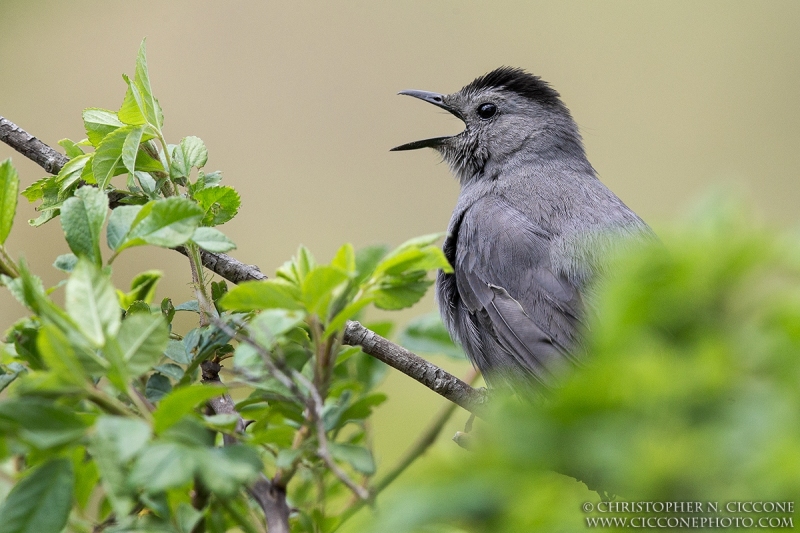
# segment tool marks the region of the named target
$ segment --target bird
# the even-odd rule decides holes
[[[581,346],[592,301],[594,283],[608,267],[603,257],[620,242],[655,238],[651,228],[602,182],[587,157],[577,124],[557,91],[541,78],[519,68],[504,66],[481,76],[452,94],[407,89],[399,93],[436,105],[462,120],[466,127],[457,135],[431,138],[396,146],[392,152],[429,148],[437,150],[460,184],[460,192],[442,248],[453,272],[437,272],[436,297],[444,325],[492,389],[509,385],[512,389],[532,391],[538,396],[559,387],[575,366],[584,366]]]

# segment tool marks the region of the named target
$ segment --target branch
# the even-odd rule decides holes
[[[484,401],[484,395],[454,376],[405,349],[365,328],[357,322],[348,322],[344,334],[345,344],[361,346],[366,353],[384,362],[465,409],[477,414]],[[9,121],[0,116],[0,139],[7,144],[43,167],[48,172],[56,174],[69,159]],[[201,260],[205,267],[235,284],[245,281],[266,279],[265,275],[255,266],[245,264],[225,254],[201,251]],[[188,257],[188,252],[183,246],[175,249]]]
[[[355,321],[349,321],[344,329],[343,343],[360,346],[364,352],[380,360],[398,370],[454,403],[479,416],[482,412],[481,407],[485,401],[485,395],[451,374],[402,347],[384,338]]]
[[[61,169],[69,160],[66,156],[60,153],[27,132],[15,124],[0,116],[0,140],[16,150],[23,155],[43,167],[45,171],[51,174],[57,174]]]
[[[259,267],[245,264],[228,255],[221,253],[213,253],[201,249],[200,252],[202,263],[206,268],[233,283],[237,284],[247,281],[257,281],[266,280],[267,276],[260,271]],[[189,251],[183,246],[179,246],[174,249],[189,258]]]
[[[40,165],[45,171],[51,174],[58,174],[62,168],[70,159],[10,121],[0,115],[0,141],[2,141],[29,159]],[[121,205],[120,201],[127,195],[120,191],[110,191],[109,196],[109,206],[113,209]],[[84,181],[80,181],[81,186],[86,185]]]

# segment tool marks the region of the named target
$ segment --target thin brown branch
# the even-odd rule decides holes
[[[69,160],[66,156],[60,153],[27,132],[12,122],[0,116],[0,140],[16,150],[24,156],[40,165],[47,172],[51,174],[57,174],[61,169]]]
[[[65,156],[4,117],[0,116],[0,140],[40,166],[47,172],[51,174],[58,174],[69,159]],[[120,191],[111,191],[108,196],[111,209],[122,205],[121,201],[126,195]]]
[[[219,275],[225,279],[235,284],[241,283],[245,281],[253,281],[266,280],[267,276],[261,272],[257,266],[245,264],[226,254],[209,252],[204,250],[200,250],[201,260],[204,266],[211,271]],[[189,251],[183,246],[179,246],[174,249],[189,258]]]
[[[402,347],[384,338],[355,321],[349,321],[344,329],[343,342],[348,345],[359,346],[366,353],[380,360],[410,377],[454,403],[481,417],[482,407],[485,402],[485,395],[451,374]]]

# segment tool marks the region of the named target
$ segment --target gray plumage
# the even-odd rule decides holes
[[[429,147],[439,151],[461,184],[461,191],[449,227],[443,251],[454,268],[453,274],[438,273],[437,296],[444,325],[493,387],[503,381],[537,383],[546,389],[555,386],[577,356],[593,278],[602,270],[602,255],[623,235],[635,236],[652,235],[649,227],[600,181],[586,156],[577,126],[556,91],[539,78],[519,69],[504,67],[480,77],[454,94],[444,95],[421,91],[402,91],[446,109],[464,121],[467,128],[457,135],[408,143],[392,150],[406,150]]]

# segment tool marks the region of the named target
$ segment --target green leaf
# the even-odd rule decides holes
[[[226,392],[226,388],[224,387],[205,385],[194,385],[176,389],[162,399],[153,415],[154,419],[154,425],[156,433],[161,433],[176,423],[185,415],[191,412],[197,405],[210,399],[216,396],[220,396]]]
[[[64,272],[68,273],[72,271],[77,263],[79,259],[73,253],[59,255],[56,259],[53,264],[54,267]]]
[[[163,114],[159,104],[152,91],[147,64],[145,40],[143,39],[139,51],[136,64],[135,79],[134,83],[141,97],[140,105],[147,122],[160,132],[163,125]]]
[[[143,206],[135,205],[129,206],[120,206],[113,210],[109,218],[109,222],[107,228],[107,242],[110,249],[115,250],[119,247],[130,230],[132,224],[142,209]]]
[[[333,291],[345,281],[349,279],[347,272],[333,266],[323,265],[316,267],[310,271],[303,281],[302,286],[303,301],[305,302],[307,310],[311,313],[316,313],[325,319],[327,307],[333,295]]]
[[[191,533],[200,520],[203,518],[204,514],[190,505],[189,503],[181,502],[178,506],[174,516],[181,533]]]
[[[250,322],[249,329],[253,334],[254,338],[262,345],[266,347],[271,347],[277,340],[283,334],[300,324],[304,318],[303,314],[296,311],[289,311],[285,309],[267,309],[260,313]]]
[[[3,372],[0,376],[0,393],[13,382],[17,377],[26,372],[26,368],[22,365],[18,363],[11,363],[4,369],[0,368]]]
[[[209,173],[204,173],[201,169],[198,174],[198,177],[195,183],[189,185],[190,194],[194,197],[197,192],[205,188],[210,187],[217,186],[220,182],[222,178],[222,174],[220,171],[216,171]]]
[[[100,234],[108,212],[108,198],[104,191],[93,187],[82,187],[76,192],[74,197],[68,199],[61,208],[61,222],[69,247],[77,257],[86,257],[98,267],[102,265],[102,258],[100,250]]]
[[[241,199],[236,190],[228,186],[214,186],[204,188],[194,193],[194,197],[203,209],[204,213],[202,224],[204,226],[214,226],[222,224],[232,219],[237,213],[241,204]]]
[[[19,436],[22,440],[41,450],[57,447],[74,441],[83,437],[86,429],[86,422],[75,414],[74,410],[65,408],[46,400],[30,397],[22,399],[11,399],[0,402],[0,422],[8,422],[14,425]]]
[[[208,251],[218,253],[224,253],[236,248],[236,244],[220,231],[215,228],[207,227],[198,227],[195,231],[192,237],[192,241],[202,248]]]
[[[0,533],[60,533],[65,526],[72,506],[74,475],[72,464],[67,458],[52,459],[38,467],[28,476],[15,485],[0,508]]]
[[[90,451],[101,475],[102,484],[108,500],[115,512],[122,516],[127,515],[135,505],[134,494],[128,483],[129,472],[125,464],[149,441],[151,431],[148,425],[141,420],[122,417],[102,416],[97,421],[94,434],[91,439]]]
[[[197,137],[191,136],[183,138],[180,144],[176,146],[172,154],[172,160],[170,173],[173,178],[184,178],[189,177],[192,167],[201,168],[206,164],[208,156],[207,149],[202,140]]]
[[[162,314],[165,318],[167,322],[171,324],[174,317],[176,311],[171,299],[166,296],[162,301],[160,307]]]
[[[409,249],[424,248],[432,245],[446,235],[445,233],[434,233],[411,238],[400,245],[385,258],[388,259]]]
[[[148,380],[145,389],[145,397],[150,401],[155,403],[159,401],[172,391],[172,385],[169,379],[165,376],[159,373],[153,373]]]
[[[341,427],[339,423],[341,414],[345,411],[349,403],[349,400],[352,393],[350,389],[346,389],[336,398],[331,398],[329,402],[327,402],[323,410],[322,416],[324,425],[326,431],[330,431],[337,427]]]
[[[19,178],[16,170],[12,164],[11,159],[9,158],[0,163],[0,245],[4,244],[12,228],[17,205],[17,198],[19,187]]]
[[[46,183],[55,183],[56,176],[46,176],[36,181],[22,191],[20,194],[24,197],[31,203],[43,199],[43,189]]]
[[[221,448],[206,449],[207,457],[199,461],[199,474],[203,484],[215,494],[223,498],[229,498],[234,496],[254,481],[263,468],[262,462],[257,452],[249,446],[240,444]]]
[[[419,270],[427,271],[429,270],[442,269],[446,271],[451,271],[450,265],[440,248],[432,246],[428,246],[424,248],[409,248],[397,253],[391,254],[380,263],[375,271],[375,275],[397,275],[412,271]]]
[[[119,120],[128,125],[136,126],[143,125],[147,123],[143,110],[142,98],[139,90],[134,83],[127,75],[123,74],[122,76],[128,87],[121,106],[117,114]]]
[[[101,190],[104,190],[110,182],[112,177],[124,172],[124,165],[122,165],[123,147],[128,136],[137,128],[134,126],[124,126],[113,131],[104,138],[98,147],[93,159],[92,169],[96,183]]]
[[[349,242],[340,247],[331,262],[331,266],[336,267],[348,273],[354,273],[356,270],[356,259],[353,247]]]
[[[88,154],[89,158],[83,167],[79,178],[75,177],[70,179],[71,184],[73,179],[76,187],[80,183],[80,180],[87,184],[95,184],[97,183],[92,169],[93,167],[94,158],[97,152]],[[69,193],[65,188],[58,194],[63,195]]]
[[[190,300],[185,302],[184,302],[175,307],[175,311],[187,311],[192,312],[199,313],[199,304],[197,300]]]
[[[155,315],[140,313],[135,313],[126,317],[120,328],[117,340],[123,351],[123,358],[126,364],[127,370],[132,376],[139,376],[152,368],[160,359],[167,345],[168,340],[168,330],[166,322],[160,314]]]
[[[58,176],[52,176],[46,179],[40,180],[24,191],[23,194],[32,201],[42,199],[42,204],[36,208],[42,214],[35,220],[29,220],[29,224],[35,227],[40,226],[58,215],[60,206],[67,197],[71,196],[73,189],[77,187],[79,176],[76,172],[74,179],[70,178],[68,186],[62,186]],[[84,159],[83,162],[88,164],[88,160],[92,158],[94,154],[90,154],[85,158],[82,156],[75,159]],[[68,167],[69,163],[64,166]]]
[[[363,420],[369,417],[372,413],[373,408],[379,406],[387,400],[387,394],[376,392],[363,397],[353,403],[343,411],[339,417],[340,426],[351,420]]]
[[[294,463],[301,454],[303,450],[292,448],[286,449],[281,449],[278,454],[276,458],[276,465],[278,468],[287,469]]]
[[[414,352],[432,354],[443,354],[456,359],[466,359],[463,350],[454,343],[441,320],[439,313],[434,312],[412,319],[400,335],[400,344]]]
[[[163,374],[176,381],[180,381],[185,375],[184,370],[180,366],[171,363],[167,363],[152,367],[154,370]]]
[[[138,301],[144,302],[148,304],[152,302],[155,292],[157,284],[163,275],[162,271],[150,270],[141,273],[134,277],[131,283],[131,290],[127,293],[117,293],[120,297],[120,304],[122,308],[127,309],[133,302]]]
[[[218,282],[211,282],[211,288],[212,300],[216,302],[224,296],[228,291],[228,287],[226,281],[222,280]]]
[[[300,294],[296,287],[284,281],[275,279],[276,280],[252,281],[241,283],[232,289],[220,300],[220,304],[227,309],[248,311],[274,308],[293,309],[302,309],[303,307],[300,302]]]
[[[355,257],[357,274],[354,280],[355,284],[360,284],[372,275],[377,266],[388,252],[388,246],[384,245],[372,245],[358,250]]]
[[[372,454],[368,449],[357,445],[338,443],[329,443],[330,452],[335,459],[347,462],[357,471],[365,475],[370,476],[374,474],[376,469],[374,460]]]
[[[177,442],[195,447],[210,447],[214,446],[215,436],[201,421],[201,417],[195,416],[186,416],[158,436],[163,440],[167,440]]]
[[[182,486],[190,482],[194,476],[198,463],[195,449],[184,445],[172,442],[160,442],[146,447],[139,455],[130,474],[130,483],[138,487],[142,487],[147,493],[155,493]]]
[[[3,277],[4,283],[15,298],[41,317],[53,323],[64,331],[73,331],[76,327],[71,318],[62,310],[47,298],[41,279],[31,273],[28,268],[26,262],[21,260],[19,265],[20,277],[13,280]]]
[[[87,165],[93,164],[95,154],[85,154],[75,157],[66,163],[55,178],[55,182],[58,186],[58,190],[61,194],[70,187],[77,184],[82,177]],[[43,187],[43,195],[45,190]]]
[[[85,154],[81,147],[70,139],[65,138],[58,141],[58,144],[65,149],[65,154],[71,159]]]
[[[47,367],[52,370],[58,379],[64,383],[80,386],[85,386],[87,378],[86,372],[66,336],[56,327],[51,324],[44,324],[40,329],[37,338],[37,347],[40,354]]]
[[[83,111],[83,116],[84,124],[87,136],[91,144],[96,148],[100,145],[105,136],[124,125],[120,120],[114,111],[97,108],[88,108]]]
[[[87,454],[87,448],[83,446],[76,446],[71,451],[71,459],[75,473],[74,494],[74,502],[78,509],[85,512],[96,487],[100,482],[100,475],[97,466],[96,461]]]
[[[184,244],[194,233],[203,215],[202,210],[196,203],[186,198],[176,197],[171,197],[165,199],[153,200],[144,205],[133,220],[129,231],[122,241],[117,243],[115,251],[119,252],[129,247],[147,244],[170,248]]]
[[[387,279],[382,280],[380,284],[370,292],[375,299],[375,305],[379,308],[389,310],[396,310],[408,307],[419,301],[423,296],[433,281],[426,279],[426,271],[416,271],[400,276],[393,276]]]
[[[150,440],[152,433],[150,426],[141,419],[116,416],[100,416],[95,423],[96,437],[107,441],[112,447],[114,454],[114,460],[126,462],[134,458]]]
[[[114,337],[119,330],[121,322],[121,312],[115,292],[107,275],[100,270],[87,260],[80,259],[66,285],[66,295],[65,299],[67,312],[84,335],[97,347],[104,346],[106,337]]]
[[[347,321],[351,319],[365,307],[374,301],[374,298],[370,296],[365,296],[349,304],[332,318],[327,325],[322,337],[326,338],[342,328]]]
[[[124,307],[126,315],[142,313],[149,315],[152,314],[152,309],[150,305],[140,300],[132,301],[127,307]],[[119,298],[119,291],[117,291],[118,296]]]
[[[142,190],[149,198],[154,199],[158,196],[156,192],[157,186],[156,180],[152,177],[150,173],[138,171],[135,171],[134,175],[140,186]]]
[[[191,359],[187,353],[184,343],[174,339],[169,341],[165,353],[166,357],[180,364],[187,365],[191,362]]]
[[[191,166],[199,169],[204,167],[208,158],[208,152],[206,146],[200,138],[193,136],[189,136],[181,140],[180,147],[186,163]]]
[[[135,173],[137,156],[144,131],[144,126],[136,126],[129,130],[122,147],[122,161],[125,168],[131,173]]]

